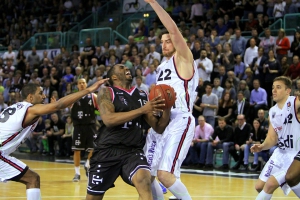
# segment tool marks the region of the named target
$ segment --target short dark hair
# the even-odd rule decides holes
[[[162,30],[160,35],[159,36],[160,40],[162,37],[162,35],[167,34],[169,34],[169,31],[167,29],[163,29],[165,30]]]
[[[218,121],[222,121],[226,122],[225,118],[224,117],[220,117],[219,116]]]
[[[29,83],[27,84],[22,88],[21,93],[22,99],[25,100],[28,96],[30,94],[34,95],[37,90],[38,87],[40,87],[40,85],[33,83]]]
[[[117,65],[115,65],[111,67],[107,73],[107,76],[106,77],[110,79],[108,81],[111,86],[113,86],[113,82],[112,77],[115,73],[115,66]]]
[[[290,78],[285,76],[278,76],[280,77],[276,77],[273,82],[278,81],[282,81],[285,85],[287,88],[291,89],[292,87],[292,82]]]

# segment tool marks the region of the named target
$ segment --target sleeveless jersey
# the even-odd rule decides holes
[[[143,134],[142,128],[145,122],[142,115],[132,120],[120,125],[113,127],[107,127],[103,125],[98,132],[97,138],[94,140],[95,149],[100,149],[112,147],[122,148],[126,147],[135,148],[140,148],[142,149],[145,143],[145,138]],[[148,100],[148,95],[143,91],[138,90],[136,87],[131,88],[129,92],[123,89],[115,87],[107,87],[111,90],[112,102],[115,108],[115,113],[122,112],[126,112],[134,110],[139,108],[146,104]],[[119,114],[122,115],[122,113]]]
[[[26,139],[35,128],[38,122],[38,119],[36,122],[29,126],[25,127],[22,126],[23,121],[25,117],[27,110],[33,104],[26,102],[19,102],[17,103],[12,105],[5,109],[0,115],[0,151],[4,154],[8,155],[16,150],[19,145]]]
[[[73,104],[71,111],[71,117],[74,125],[87,124],[94,124],[96,115],[95,114],[95,99],[93,94],[87,94],[87,95],[83,97],[79,100]]]
[[[157,74],[156,79],[157,85],[162,84],[164,84],[169,85],[173,87],[177,95],[177,98],[173,107],[171,111],[172,114],[177,113],[181,114],[184,113],[192,112],[193,104],[196,98],[197,92],[196,94],[196,89],[198,85],[198,81],[199,79],[197,67],[195,63],[195,61],[193,66],[194,70],[193,76],[189,79],[188,80],[181,77],[178,73],[175,62],[175,58],[173,55],[170,59],[163,62],[157,67]]]
[[[269,116],[270,122],[272,125],[278,137],[278,141],[277,145],[281,150],[292,151],[299,151],[300,143],[299,138],[300,140],[300,134],[299,132],[300,128],[300,124],[297,117],[297,112],[295,109],[295,105],[296,97],[292,96],[289,96],[282,109],[278,108],[277,104],[270,109],[269,112]]]

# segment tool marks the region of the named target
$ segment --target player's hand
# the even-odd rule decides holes
[[[240,146],[237,144],[236,143],[235,148],[237,151],[240,150]]]
[[[91,93],[95,91],[103,84],[110,79],[108,78],[104,79],[103,79],[96,82],[91,86],[87,89],[91,92],[89,93]]]
[[[151,112],[153,113],[156,112],[162,112],[164,111],[160,108],[164,106],[165,106],[165,99],[161,99],[161,96],[160,95],[154,98],[150,101],[148,101],[142,108],[141,106],[142,112],[143,114],[147,114]]]
[[[52,103],[56,102],[56,99],[53,95],[50,100],[50,103]]]
[[[255,153],[260,152],[263,150],[263,144],[253,144],[253,145],[250,149],[251,153]]]
[[[145,0],[146,3],[154,3],[156,1],[154,0]]]

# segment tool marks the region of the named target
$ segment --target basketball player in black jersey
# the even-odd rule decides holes
[[[71,113],[71,117],[74,125],[74,131],[72,139],[72,150],[74,150],[74,157],[73,157],[75,169],[75,175],[72,182],[76,182],[80,180],[80,154],[83,149],[89,152],[87,160],[85,166],[86,172],[89,168],[89,160],[92,155],[93,147],[93,138],[96,134],[96,123],[95,125],[96,119],[95,111],[97,108],[97,102],[96,104],[97,94],[91,93],[86,95],[72,105]],[[87,87],[86,79],[82,78],[77,80],[77,86],[79,91],[85,90]]]
[[[170,110],[163,111],[158,108],[164,105],[164,99],[157,97],[150,101],[148,101],[147,93],[139,90],[135,87],[131,87],[132,79],[129,69],[121,64],[117,64],[110,69],[107,75],[110,79],[110,87],[102,88],[99,93],[97,101],[100,108],[101,117],[104,124],[100,129],[94,143],[94,151],[90,161],[90,168],[88,176],[87,196],[86,197],[87,200],[101,200],[108,189],[114,187],[114,183],[119,174],[127,184],[135,186],[139,194],[139,200],[152,200],[150,167],[148,165],[147,160],[142,149],[145,143],[145,137],[142,131],[143,124],[147,123],[159,133],[163,132],[169,121],[170,114]],[[163,112],[159,119],[152,114],[156,112]]]

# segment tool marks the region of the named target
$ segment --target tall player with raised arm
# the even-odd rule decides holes
[[[0,115],[0,181],[13,181],[25,184],[26,188],[27,200],[41,200],[40,185],[40,178],[38,174],[30,169],[25,163],[15,158],[10,156],[17,148],[30,134],[33,131],[37,124],[40,116],[52,113],[67,107],[86,95],[95,91],[108,79],[104,79],[97,82],[87,89],[81,91],[67,96],[57,101],[52,102],[48,104],[42,104],[46,97],[43,92],[43,88],[36,84],[29,83],[23,87],[21,93],[23,101],[12,105],[4,110]]]
[[[148,132],[146,145],[144,149],[148,162],[151,167],[152,183],[152,191],[154,199],[163,199],[163,195],[160,187],[154,176],[157,176],[160,182],[178,199],[187,200],[191,199],[187,189],[184,184],[180,181],[180,166],[185,158],[194,135],[195,122],[191,112],[196,95],[195,91],[198,84],[198,79],[197,68],[193,60],[193,56],[184,39],[181,33],[174,22],[166,11],[154,0],[144,0],[150,4],[167,30],[161,34],[162,50],[163,55],[167,59],[157,67],[157,84],[164,84],[171,85],[175,90],[177,97],[174,107],[171,110],[170,122],[162,135],[158,134],[152,129]]]
[[[299,150],[299,134],[298,134],[300,126],[297,116],[297,111],[300,106],[300,103],[295,96],[290,96],[292,82],[288,77],[281,76],[274,79],[272,92],[273,96],[273,100],[277,103],[269,111],[269,117],[270,125],[268,131],[267,137],[262,144],[254,144],[251,148],[251,152],[259,152],[263,150],[267,150],[277,144],[278,148],[274,152],[265,166],[260,175],[255,187],[259,193],[256,199],[259,200],[267,200],[271,199],[273,192],[280,186],[286,195],[290,192],[291,188],[287,185],[285,177],[286,173],[294,158]]]

